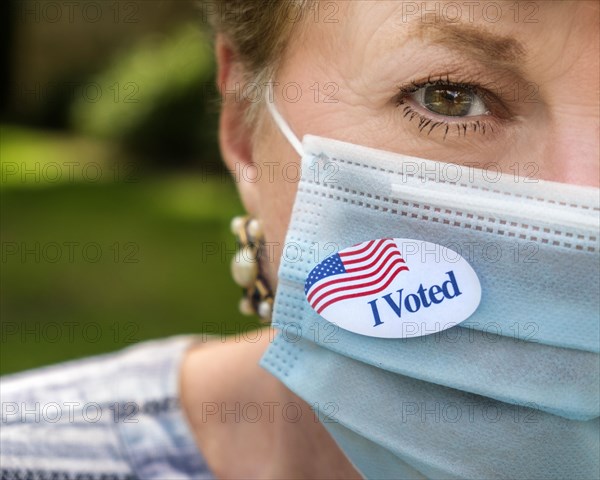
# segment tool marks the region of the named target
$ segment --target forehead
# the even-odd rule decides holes
[[[323,2],[313,11],[305,16],[302,40],[295,43],[296,48],[314,47],[323,55],[334,55],[338,61],[367,54],[384,53],[414,41],[442,44],[450,48],[470,48],[475,55],[514,62],[522,61],[526,53],[530,56],[550,53],[554,44],[564,46],[567,38],[584,34],[589,39],[590,31],[598,32],[598,20],[599,2],[545,1],[540,2],[526,1],[408,1],[386,0],[354,0],[337,2]]]

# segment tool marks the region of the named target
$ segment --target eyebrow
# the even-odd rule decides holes
[[[511,37],[498,35],[482,28],[458,23],[442,22],[435,23],[413,23],[411,33],[449,48],[455,48],[462,52],[466,51],[486,63],[492,63],[512,64],[513,68],[518,66],[525,58],[525,49],[522,43]]]

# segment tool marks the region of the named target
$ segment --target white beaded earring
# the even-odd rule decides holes
[[[239,304],[240,312],[245,315],[258,314],[263,323],[270,323],[273,303],[273,295],[260,271],[260,265],[258,259],[259,252],[263,238],[262,224],[258,219],[248,216],[239,216],[234,218],[231,223],[231,231],[236,237],[238,249],[231,263],[231,271],[234,281],[244,289],[244,295]]]

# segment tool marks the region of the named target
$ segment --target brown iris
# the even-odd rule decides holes
[[[437,114],[447,116],[466,116],[470,111],[473,106],[475,94],[470,90],[464,87],[456,86],[430,85],[425,88],[423,95],[423,104],[431,111]]]

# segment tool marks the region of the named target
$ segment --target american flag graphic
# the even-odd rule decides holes
[[[388,287],[398,273],[408,269],[394,240],[389,238],[364,242],[344,250],[327,258],[312,270],[305,283],[305,294],[310,305],[319,314],[328,307],[333,304],[346,299],[360,297],[378,293]]]

